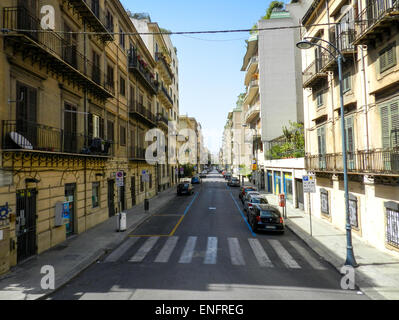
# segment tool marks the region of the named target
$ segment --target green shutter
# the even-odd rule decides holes
[[[395,102],[390,104],[390,123],[391,121],[390,128],[390,147],[395,147],[399,146],[399,102],[397,101]]]
[[[381,114],[381,121],[382,147],[385,148],[389,148],[390,146],[390,129],[389,112],[388,105],[383,105],[380,110]]]
[[[395,42],[389,45],[379,53],[379,59],[380,73],[381,73],[396,65],[396,46]]]

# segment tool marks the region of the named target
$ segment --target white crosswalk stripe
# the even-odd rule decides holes
[[[317,259],[310,255],[308,251],[296,241],[289,241],[291,245],[295,248],[298,253],[302,255],[305,259],[314,269],[319,270],[326,270],[327,268],[322,265]]]
[[[187,241],[182,254],[179,260],[179,263],[190,263],[192,260],[197,239],[197,237],[195,236],[190,236]]]
[[[178,241],[178,237],[177,236],[173,236],[169,238],[168,239],[164,246],[154,261],[154,262],[159,263],[167,263]]]
[[[122,257],[123,254],[127,252],[129,248],[130,248],[136,243],[139,238],[135,238],[130,238],[127,240],[120,246],[109,255],[104,261],[105,262],[115,262]]]
[[[281,244],[278,240],[268,240],[268,241],[275,251],[286,267],[291,268],[301,268],[299,265],[288,252]]]
[[[249,244],[259,266],[262,267],[274,268],[278,260],[272,262],[267,252],[267,250],[273,250],[285,267],[297,269],[302,268],[291,254],[304,259],[309,266],[316,270],[326,270],[326,267],[303,246],[299,242],[290,240],[285,243],[279,240],[271,239],[248,238]],[[166,263],[170,261],[173,253],[182,247],[178,263],[185,264],[192,263],[195,253],[203,252],[201,248],[196,249],[198,236],[191,236],[186,239],[181,239],[187,241],[179,246],[180,241],[180,236],[173,236],[166,238],[160,250],[154,248],[160,237],[154,236],[146,239],[143,243],[128,261],[131,262],[142,262],[151,251],[155,251],[156,256],[153,263]],[[227,237],[228,252],[231,264],[235,266],[244,266],[250,261],[245,261],[248,253],[244,252],[239,239],[235,237]],[[138,237],[131,237],[109,255],[105,258],[104,262],[115,262],[120,260],[128,251],[134,245],[142,238]],[[206,247],[203,264],[212,265],[216,264],[218,260],[218,237],[208,237]],[[291,247],[290,254],[286,248],[287,245]],[[262,241],[269,243],[269,249]],[[225,249],[219,248],[223,251]]]
[[[273,267],[273,264],[264,250],[258,239],[250,238],[248,240],[254,254],[258,262],[261,267]]]
[[[216,264],[217,254],[217,243],[218,241],[216,237],[208,237],[207,248],[204,261],[204,264]]]
[[[230,254],[231,262],[234,265],[245,265],[245,261],[243,256],[242,251],[240,247],[239,242],[237,238],[228,238],[228,242]]]
[[[155,244],[158,241],[159,237],[151,237],[146,240],[146,241],[133,257],[128,261],[131,262],[141,262],[152,248]]]

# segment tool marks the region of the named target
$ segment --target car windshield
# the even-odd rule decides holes
[[[280,217],[280,213],[276,210],[270,209],[266,210],[264,210],[260,211],[260,216],[263,217],[273,217],[278,218]]]
[[[189,186],[189,184],[187,183],[183,185],[184,188],[188,188]]]
[[[266,199],[262,198],[252,198],[251,202],[253,203],[262,204],[266,204],[268,203]]]
[[[232,181],[239,181],[238,178],[232,178]]]

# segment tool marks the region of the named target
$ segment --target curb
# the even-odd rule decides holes
[[[333,267],[341,275],[341,269],[344,265],[344,262],[333,257],[325,250],[321,249],[319,245],[305,232],[303,231],[292,222],[288,221],[286,227],[298,237],[312,250],[322,258]],[[373,300],[388,300],[385,296],[381,295],[378,291],[371,286],[365,277],[362,272],[358,271],[356,275],[357,280],[355,285],[358,290],[362,291],[364,295]]]

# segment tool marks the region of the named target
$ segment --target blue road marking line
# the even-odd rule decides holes
[[[245,218],[243,213],[233,196],[231,192],[230,193],[231,197],[236,205],[242,217],[249,229],[251,233],[255,238],[256,236],[256,235],[252,230],[252,229]]]
[[[199,193],[197,192],[195,196],[185,210],[183,215],[185,216],[193,203],[198,195]]]

